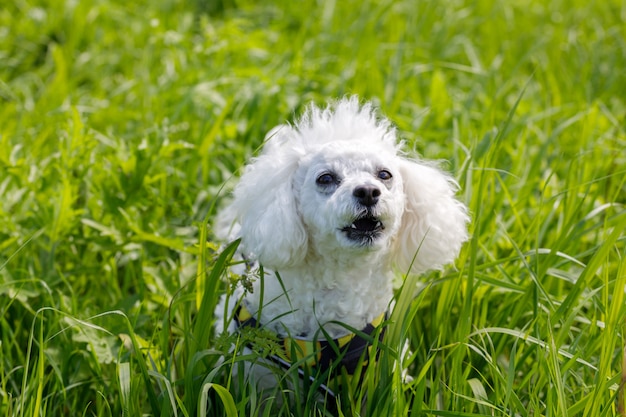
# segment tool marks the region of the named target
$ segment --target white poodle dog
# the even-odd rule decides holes
[[[361,104],[355,96],[334,102],[324,109],[310,105],[302,117],[292,125],[281,125],[269,132],[262,153],[248,165],[234,191],[233,201],[218,215],[222,238],[241,238],[240,250],[247,264],[254,262],[264,266],[263,278],[253,282],[251,291],[240,288],[218,306],[218,332],[225,330],[232,332],[249,322],[274,332],[278,337],[309,341],[350,337],[351,329],[364,329],[381,318],[390,307],[393,296],[392,284],[394,273],[420,273],[453,262],[467,236],[467,208],[455,198],[456,182],[434,165],[405,155],[390,122],[377,114],[370,103]],[[257,379],[263,379],[268,373],[256,369]],[[246,318],[237,319],[243,305]]]

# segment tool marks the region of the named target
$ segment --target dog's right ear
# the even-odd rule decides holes
[[[277,269],[295,265],[303,260],[306,253],[308,237],[297,208],[296,199],[293,187],[293,179],[299,164],[301,153],[293,144],[286,143],[292,140],[295,132],[290,126],[282,125],[273,129],[268,133],[262,153],[248,165],[234,191],[234,199],[227,210],[233,210],[232,216],[240,227],[239,234],[242,239],[242,245],[244,252],[268,268]]]
[[[405,208],[399,233],[393,251],[396,255],[396,264],[403,273],[410,272],[421,273],[431,269],[438,269],[451,262],[457,257],[462,245],[468,238],[467,226],[469,219],[466,206],[455,198],[455,193],[458,187],[455,181],[448,175],[435,166],[404,159],[400,159],[399,166],[403,181],[405,198]]]

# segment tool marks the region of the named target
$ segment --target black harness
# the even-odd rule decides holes
[[[384,313],[371,323],[367,324],[360,332],[354,333],[332,340],[309,340],[293,337],[279,338],[281,349],[280,354],[271,354],[267,358],[287,371],[296,363],[299,363],[298,372],[301,379],[308,377],[312,381],[316,380],[316,376],[328,373],[328,384],[323,384],[319,386],[325,393],[335,396],[335,392],[329,387],[337,385],[330,382],[339,380],[338,376],[345,375],[352,377],[360,366],[363,372],[371,359],[375,361],[378,353],[371,355],[373,335],[378,327],[384,320],[386,315]],[[259,322],[255,319],[245,306],[240,305],[235,312],[235,320],[238,328],[250,327],[255,328],[260,328]],[[378,335],[378,342],[382,340],[385,328],[383,326]],[[253,349],[254,345],[251,341],[247,346]]]

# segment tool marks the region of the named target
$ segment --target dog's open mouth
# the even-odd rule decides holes
[[[351,240],[366,244],[371,242],[378,237],[384,228],[382,221],[376,217],[368,214],[356,219],[349,225],[341,229],[350,240]]]

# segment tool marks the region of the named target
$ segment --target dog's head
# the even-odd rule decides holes
[[[239,225],[244,250],[270,268],[296,267],[310,256],[355,258],[376,252],[405,272],[420,272],[441,266],[452,261],[467,238],[466,226],[468,219],[464,205],[455,199],[456,184],[451,178],[432,165],[403,157],[394,130],[386,119],[378,118],[369,103],[361,106],[355,97],[339,101],[324,110],[311,106],[301,120],[291,126],[280,126],[269,132],[263,152],[249,164],[235,190],[230,215]]]

